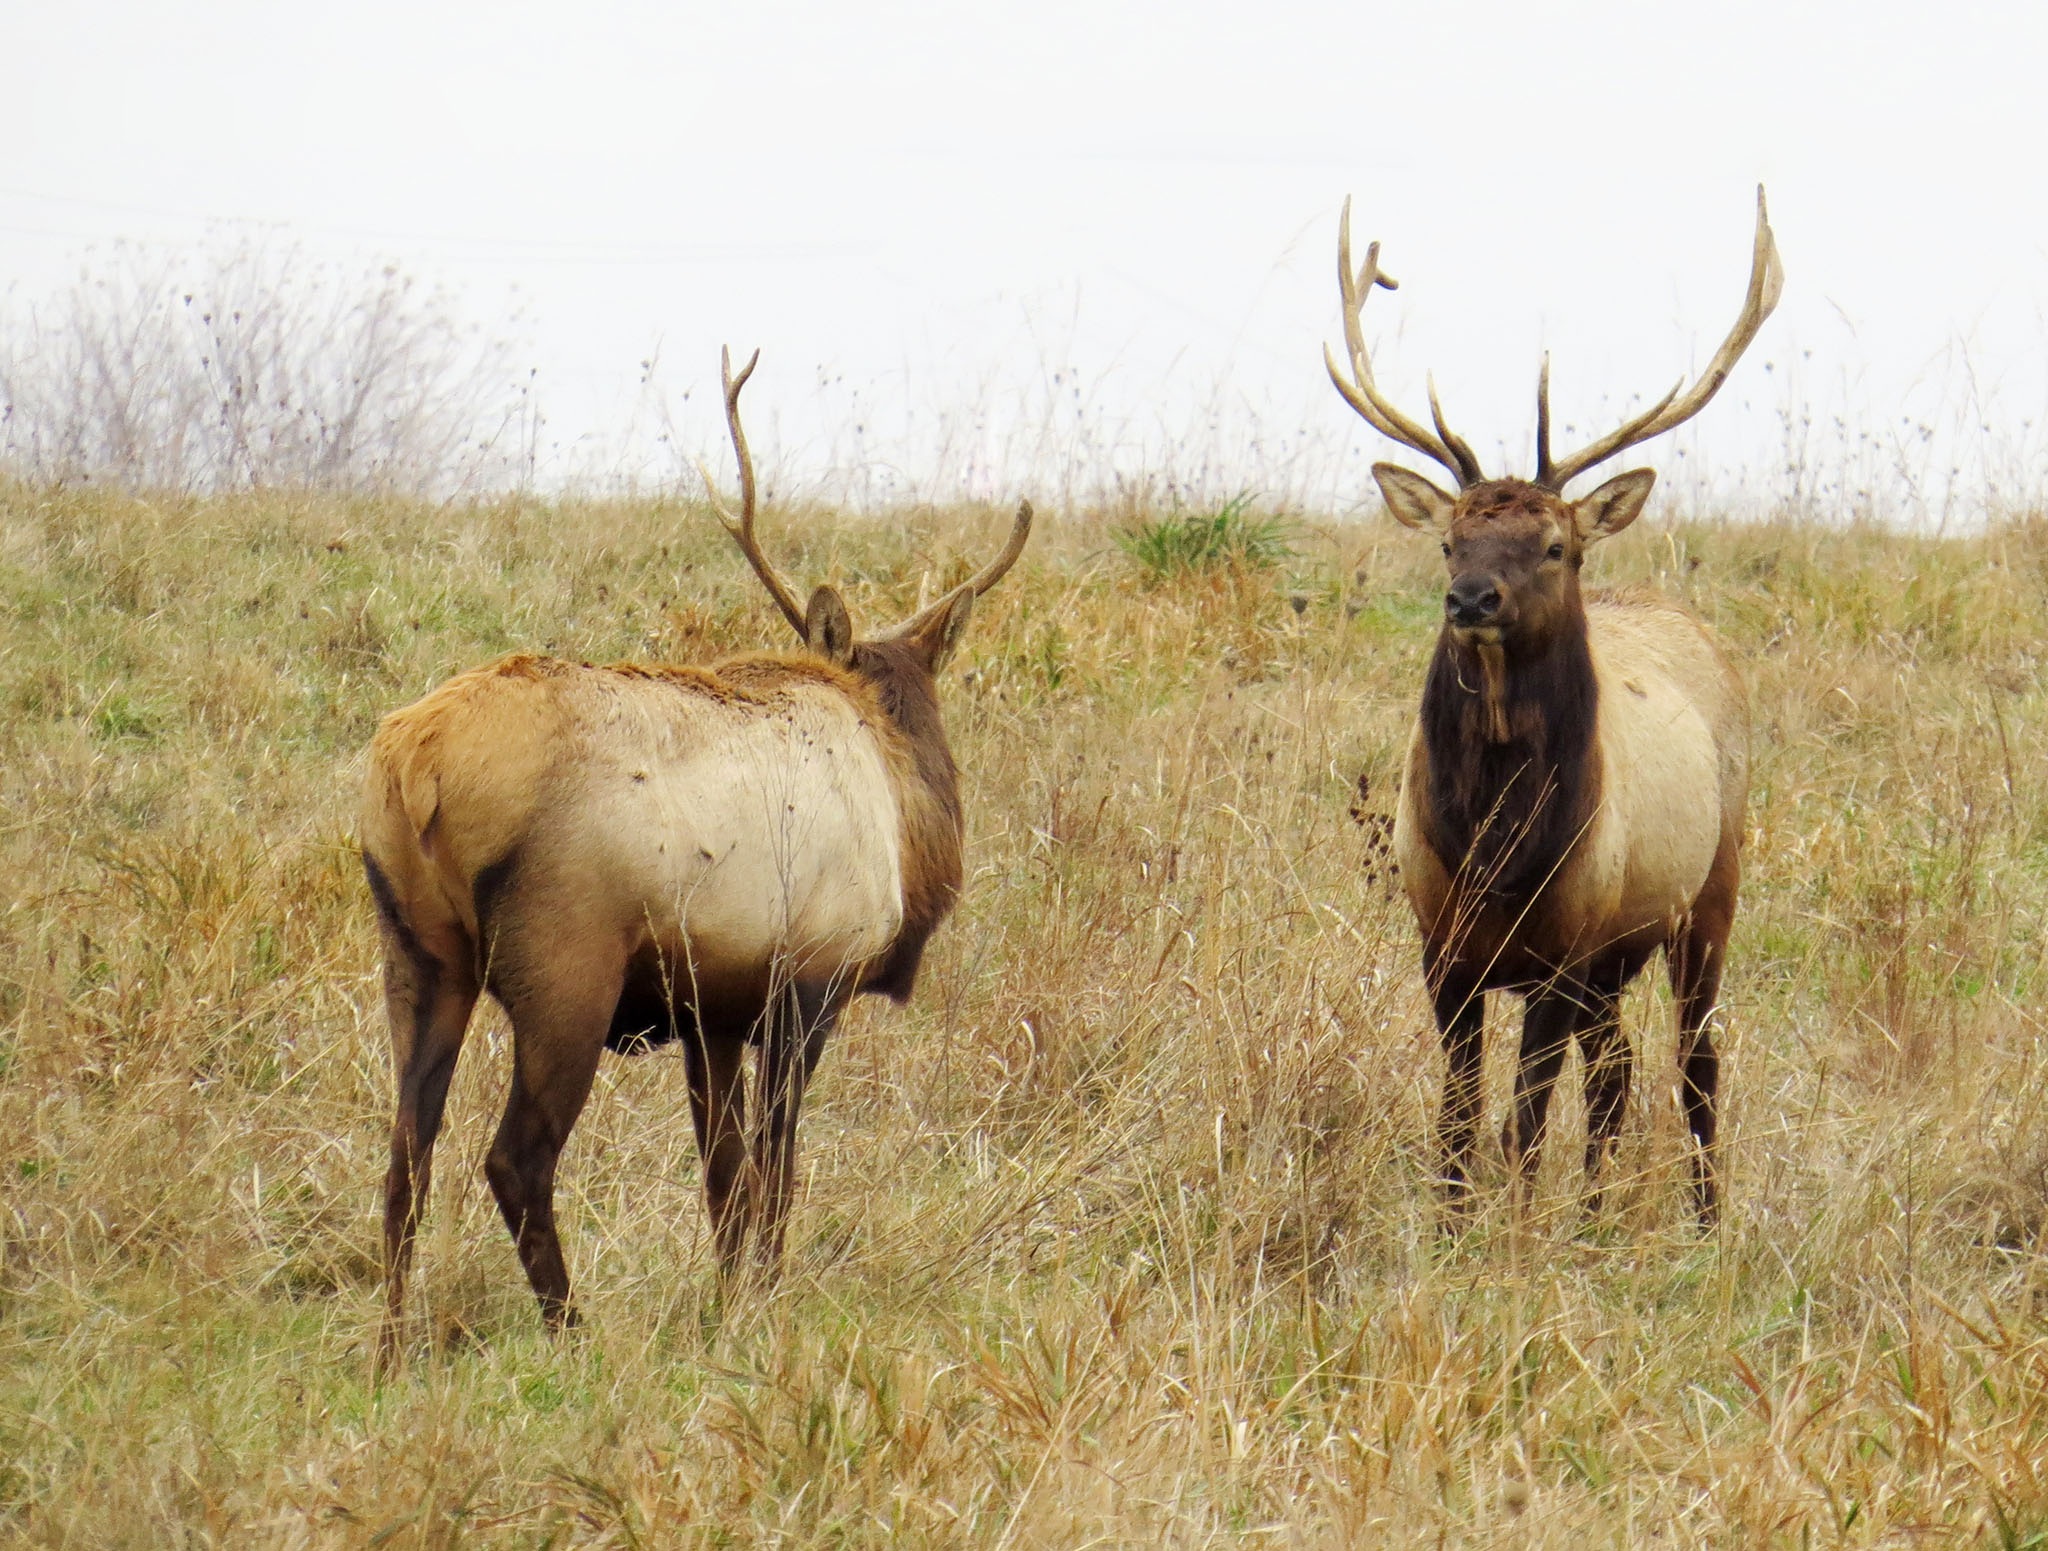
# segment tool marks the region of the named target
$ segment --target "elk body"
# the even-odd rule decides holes
[[[1597,1207],[1600,1171],[1621,1127],[1633,1061],[1617,1015],[1621,992],[1660,948],[1666,957],[1677,1012],[1679,1087],[1692,1140],[1696,1203],[1703,1222],[1715,1218],[1718,1060],[1711,1029],[1736,902],[1748,777],[1747,705],[1740,681],[1701,620],[1678,604],[1647,593],[1584,594],[1579,577],[1586,549],[1636,519],[1655,481],[1648,469],[1621,474],[1574,501],[1565,485],[1600,462],[1693,416],[1711,399],[1776,303],[1783,280],[1760,189],[1752,270],[1743,312],[1705,373],[1606,437],[1558,462],[1550,458],[1547,360],[1539,385],[1536,479],[1486,479],[1468,445],[1448,429],[1431,388],[1433,431],[1403,416],[1376,388],[1360,321],[1372,287],[1395,285],[1377,269],[1377,243],[1353,272],[1346,209],[1338,254],[1350,374],[1325,352],[1335,386],[1374,428],[1445,465],[1458,480],[1455,494],[1400,466],[1377,464],[1373,473],[1395,519],[1439,536],[1449,573],[1443,617],[1406,756],[1393,840],[1405,890],[1422,933],[1424,974],[1448,1062],[1440,1123],[1446,1187],[1454,1212],[1464,1209],[1479,1114],[1485,996],[1501,990],[1526,998],[1513,1107],[1502,1147],[1524,1190],[1537,1164],[1551,1090],[1573,1038],[1584,1056],[1590,1206]]]
[[[835,1021],[857,992],[909,998],[927,939],[950,911],[962,881],[963,808],[936,695],[936,674],[962,636],[974,602],[1014,564],[1030,532],[1030,506],[1021,506],[1005,550],[980,573],[895,629],[857,640],[840,596],[821,586],[801,609],[754,539],[757,491],[737,405],[752,364],[725,379],[727,417],[741,471],[742,514],[725,523],[802,644],[799,652],[746,654],[706,667],[599,666],[518,655],[462,674],[383,722],[370,747],[359,833],[380,921],[397,1091],[384,1217],[387,1317],[379,1352],[389,1360],[401,1336],[404,1284],[445,1099],[475,1000],[486,990],[505,1008],[513,1028],[513,1069],[505,1111],[486,1162],[487,1178],[550,1328],[575,1317],[552,1205],[557,1158],[587,1098],[601,1054],[680,1040],[721,1275],[741,1264],[751,1231],[756,1259],[771,1271],[780,1258],[804,1089]],[[758,1049],[758,1119],[749,1136],[742,1067],[748,1046]]]

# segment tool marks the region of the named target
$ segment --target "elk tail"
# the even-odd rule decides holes
[[[398,794],[408,821],[423,850],[429,850],[429,835],[439,810],[440,786],[438,773],[430,768],[423,768],[425,762],[416,760],[397,773]]]
[[[367,844],[376,835],[376,848],[385,854],[387,865],[397,862],[396,850],[417,848],[422,855],[431,853],[430,835],[440,808],[440,779],[437,763],[420,741],[387,724],[373,741],[363,811],[363,835]]]

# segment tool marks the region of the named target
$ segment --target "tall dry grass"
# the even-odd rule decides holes
[[[2048,1534],[2048,1102],[2042,1038],[2048,526],[1943,542],[1785,525],[1668,527],[1653,517],[1595,556],[1601,580],[1650,579],[1697,602],[1742,657],[1755,693],[1757,789],[1728,989],[1728,1222],[1704,1241],[1689,1228],[1665,994],[1643,987],[1626,1004],[1642,1060],[1609,1217],[1577,1222],[1575,1097],[1555,1114],[1544,1214],[1518,1232],[1493,1202],[1462,1243],[1438,1242],[1427,1125],[1441,1068],[1379,834],[1435,614],[1436,557],[1391,527],[1296,528],[1297,556],[1275,573],[1189,572],[1147,587],[1097,520],[1055,517],[978,616],[944,692],[970,799],[970,885],[909,1012],[864,1004],[830,1049],[806,1117],[788,1278],[775,1294],[717,1309],[678,1058],[610,1059],[563,1163],[562,1218],[588,1330],[550,1346],[478,1173],[507,1070],[503,1020],[482,1013],[457,1081],[419,1274],[431,1341],[397,1383],[369,1383],[388,1078],[372,928],[348,832],[358,751],[378,717],[455,669],[517,646],[592,658],[706,655],[776,641],[778,625],[709,519],[696,508],[509,503],[465,508],[255,497],[157,502],[0,489],[0,863],[9,879],[0,954],[0,1522],[16,1542],[53,1545],[1279,1544],[2043,1544]],[[999,514],[917,512],[893,523],[771,522],[793,575],[838,578],[870,617],[900,610],[984,547]],[[1509,1079],[1503,1009],[1488,1067],[1494,1117]]]

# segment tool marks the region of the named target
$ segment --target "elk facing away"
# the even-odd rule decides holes
[[[1539,385],[1536,478],[1486,479],[1469,445],[1448,429],[1431,388],[1432,431],[1400,413],[1375,386],[1360,316],[1374,285],[1392,289],[1373,244],[1353,271],[1346,203],[1338,255],[1350,374],[1326,351],[1331,378],[1349,404],[1377,430],[1444,465],[1458,482],[1455,496],[1409,470],[1382,463],[1372,471],[1395,519],[1439,535],[1450,573],[1443,618],[1406,757],[1394,841],[1405,889],[1424,938],[1424,973],[1449,1062],[1440,1121],[1447,1189],[1454,1213],[1469,1204],[1468,1167],[1478,1121],[1485,994],[1509,990],[1527,999],[1515,1096],[1502,1144],[1523,1190],[1535,1172],[1551,1088],[1575,1036],[1586,1066],[1587,1170],[1595,1208],[1601,1167],[1618,1134],[1630,1082],[1631,1050],[1617,1020],[1620,994],[1658,948],[1664,949],[1677,1008],[1679,1081],[1690,1134],[1700,1219],[1715,1218],[1718,1060],[1711,1028],[1736,901],[1748,776],[1747,705],[1742,685],[1701,620],[1678,604],[1648,594],[1582,595],[1579,574],[1586,550],[1638,516],[1655,480],[1649,469],[1622,473],[1575,501],[1563,494],[1572,478],[1692,417],[1710,400],[1777,302],[1783,276],[1760,190],[1749,289],[1740,317],[1704,373],[1607,436],[1560,460],[1550,456],[1547,360]]]
[[[856,992],[909,998],[926,941],[950,911],[962,882],[963,809],[937,699],[936,674],[960,640],[975,601],[1012,568],[1029,536],[1031,508],[1021,505],[1005,548],[986,568],[898,627],[857,639],[838,593],[820,586],[801,607],[755,540],[756,485],[738,408],[752,362],[735,378],[726,364],[724,401],[742,483],[741,515],[725,525],[803,645],[798,652],[741,655],[709,667],[594,666],[521,655],[464,673],[384,721],[370,746],[360,830],[365,864],[380,919],[398,1099],[385,1201],[386,1322],[379,1353],[393,1357],[402,1331],[403,1288],[445,1100],[475,999],[487,989],[510,1015],[514,1063],[504,1115],[486,1162],[487,1178],[550,1328],[575,1318],[552,1206],[556,1162],[589,1092],[601,1053],[680,1040],[721,1275],[738,1266],[751,1230],[756,1259],[771,1272],[780,1256],[804,1088],[836,1019]],[[749,1151],[742,1067],[747,1046],[758,1047],[758,1116]]]

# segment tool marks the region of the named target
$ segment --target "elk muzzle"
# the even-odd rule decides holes
[[[1499,624],[1504,598],[1495,580],[1486,576],[1463,575],[1454,578],[1445,596],[1445,617],[1453,627],[1468,629]]]

